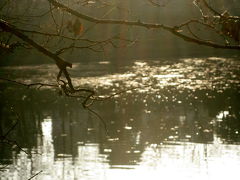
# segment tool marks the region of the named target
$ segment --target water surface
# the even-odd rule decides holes
[[[102,117],[107,126],[108,134],[105,130],[104,126],[97,116],[81,107],[81,99],[74,99],[58,95],[58,90],[43,89],[39,90],[30,89],[8,83],[1,82],[0,94],[1,100],[1,131],[6,132],[19,117],[19,122],[15,129],[10,133],[9,138],[16,140],[26,153],[13,146],[1,144],[0,157],[1,169],[0,173],[1,179],[27,179],[41,171],[35,178],[40,179],[84,179],[88,180],[93,179],[105,180],[120,179],[214,179],[237,178],[240,165],[240,76],[239,72],[240,62],[236,59],[210,57],[203,59],[181,59],[176,62],[166,61],[136,61],[126,66],[116,66],[112,63],[106,62],[83,64],[75,64],[72,70],[70,70],[75,85],[95,89],[102,98],[118,92],[125,91],[112,98],[104,101],[96,102],[92,108]],[[36,82],[55,83],[57,71],[54,65],[3,67],[0,72],[1,77],[6,77],[27,83]]]

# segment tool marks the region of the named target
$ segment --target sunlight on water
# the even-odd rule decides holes
[[[90,144],[83,146],[79,146],[78,151],[78,157],[73,160],[70,158],[59,158],[54,160],[50,157],[46,163],[44,155],[36,157],[32,162],[25,153],[19,153],[17,162],[6,172],[2,173],[1,179],[22,179],[26,179],[30,176],[30,172],[34,173],[43,170],[43,173],[39,174],[37,178],[42,180],[51,179],[66,179],[70,180],[81,179],[85,180],[104,179],[108,180],[123,179],[136,179],[143,180],[147,178],[156,179],[162,178],[173,179],[213,179],[223,180],[230,177],[234,178],[238,176],[238,171],[240,164],[240,147],[235,145],[224,145],[218,146],[211,144],[179,143],[176,145],[156,145],[154,144],[146,146],[144,151],[141,156],[141,160],[138,165],[130,166],[126,166],[124,165],[111,167],[108,163],[107,156],[99,153],[99,149],[97,144]],[[47,156],[51,156],[50,151]],[[16,170],[15,167],[19,167]]]
[[[217,119],[220,121],[225,117],[230,114],[229,113],[228,111],[224,111],[222,112],[221,112],[217,115]]]
[[[230,174],[235,178],[237,174],[236,167],[240,166],[239,146],[235,146],[227,145],[217,146],[210,144],[181,143],[178,145],[158,145],[156,146],[152,145],[148,146],[142,155],[142,161],[140,165],[143,166],[142,168],[148,171],[153,171],[156,176],[154,177],[159,177],[171,179],[203,179],[207,178],[220,179],[225,179]],[[230,168],[233,164],[235,168]],[[233,156],[236,159],[232,160]],[[148,172],[147,174],[152,174]]]
[[[133,66],[125,67],[121,67],[124,73],[119,73],[109,74],[108,72],[111,67],[111,63],[99,63],[94,65],[74,64],[74,68],[69,70],[73,77],[74,84],[81,86],[90,86],[94,88],[115,89],[121,90],[127,87],[128,88],[139,87],[139,90],[143,88],[146,89],[145,85],[150,86],[147,90],[152,94],[162,88],[169,86],[174,86],[179,89],[184,89],[188,88],[193,90],[198,89],[226,89],[229,85],[234,83],[239,87],[240,81],[238,72],[240,68],[240,62],[233,59],[228,59],[216,57],[210,57],[205,59],[196,58],[182,59],[177,62],[179,63],[174,63],[163,61],[151,62],[153,61],[138,61],[134,62]],[[54,65],[42,65],[32,67],[26,66],[20,67],[7,67],[3,69],[14,71],[18,72],[21,71],[32,73],[30,72],[37,72],[32,75],[30,79],[28,76],[24,77],[29,79],[24,81],[28,83],[32,82],[55,83],[55,77],[58,72]],[[22,76],[21,81],[24,79]],[[95,73],[91,73],[92,70]]]
[[[108,136],[98,118],[81,107],[81,102],[61,96],[47,90],[37,91],[10,91],[6,98],[0,93],[3,100],[7,99],[9,104],[13,101],[22,118],[21,127],[14,132],[12,136],[29,154],[19,150],[15,147],[4,147],[1,151],[1,166],[7,165],[0,173],[0,179],[7,180],[25,180],[40,172],[35,178],[41,180],[129,180],[135,179],[139,180],[154,179],[204,180],[202,179],[216,180],[235,179],[239,177],[238,172],[240,165],[240,146],[239,97],[240,79],[239,75],[240,63],[233,59],[212,57],[204,59],[196,58],[182,59],[176,62],[162,61],[136,61],[127,66],[117,68],[116,72],[110,72],[112,64],[107,61],[85,64],[75,64],[70,72],[76,85],[94,88],[103,96],[112,92],[127,91],[111,100],[97,103],[93,108],[100,114],[107,125],[108,131]],[[40,66],[6,67],[1,69],[0,74],[7,74],[11,72],[13,79],[26,82],[40,82],[55,83],[57,71],[53,65],[42,65]],[[3,108],[1,116],[5,132],[9,127],[5,125],[11,122],[12,115],[7,108]],[[137,87],[137,89],[125,90]]]
[[[76,178],[82,179],[86,178],[93,179],[103,179],[105,175],[105,171],[109,168],[109,165],[107,160],[107,156],[99,153],[99,145],[97,144],[88,144],[84,146],[78,146],[78,158],[76,158],[75,162],[75,166],[78,166],[80,171],[77,171],[76,174],[77,174]]]

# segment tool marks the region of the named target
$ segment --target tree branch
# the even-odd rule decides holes
[[[0,27],[3,31],[12,33],[13,34],[19,38],[23,41],[27,43],[32,46],[40,52],[44,54],[54,60],[59,69],[61,73],[63,73],[66,78],[68,82],[69,87],[73,90],[74,90],[74,88],[72,84],[71,78],[70,78],[69,74],[66,69],[68,67],[72,67],[72,64],[68,62],[67,62],[58,56],[42,46],[37,43],[21,32],[16,28],[12,25],[1,19],[0,20]]]
[[[191,42],[197,44],[211,47],[215,48],[226,49],[231,49],[240,50],[240,46],[238,45],[226,45],[218,44],[213,42],[196,39],[178,32],[176,28],[161,24],[146,23],[139,21],[116,20],[110,19],[99,19],[80,13],[68,7],[63,4],[58,2],[55,0],[47,0],[50,2],[55,6],[79,18],[86,20],[90,22],[102,24],[111,24],[133,26],[143,27],[151,29],[161,29],[165,30],[182,39],[188,42]]]
[[[46,55],[55,61],[55,62],[59,68],[59,69],[63,69],[67,67],[72,67],[72,64],[62,59],[58,56],[51,52],[34,41],[24,34],[22,33],[16,28],[12,25],[1,19],[0,20],[0,27],[3,31],[12,33],[13,34],[22,40],[26,42],[30,45],[37,49],[39,51]]]
[[[18,141],[8,139],[8,137],[7,137],[15,128],[20,120],[20,119],[19,115],[15,112],[14,112],[12,108],[11,109],[15,114],[17,118],[17,120],[9,129],[5,134],[0,136],[0,143],[4,143],[9,145],[12,146],[17,146],[19,150],[23,151],[24,153],[28,154],[28,152],[21,148],[21,146],[16,142]]]
[[[147,1],[153,5],[153,6],[160,7],[165,7],[169,2],[170,1],[159,3],[161,2],[157,2],[153,0],[149,0]]]
[[[44,172],[42,170],[40,171],[29,178],[28,180],[30,180],[37,176],[38,175],[42,172]]]
[[[0,77],[0,80],[6,81],[20,85],[24,86],[29,88],[33,86],[40,86],[37,88],[40,88],[44,86],[55,87],[56,87],[56,88],[60,86],[53,84],[39,83],[32,83],[28,84],[22,83],[18,81],[8,79]]]

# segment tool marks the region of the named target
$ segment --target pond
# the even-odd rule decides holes
[[[7,138],[16,141],[18,145],[4,142],[0,144],[0,179],[5,180],[29,179],[84,180],[149,179],[218,179],[235,178],[239,177],[240,158],[240,61],[236,58],[224,58],[210,57],[208,58],[189,58],[172,61],[160,60],[156,61],[138,60],[123,66],[106,61],[83,64],[77,63],[70,71],[75,85],[94,89],[100,97],[107,97],[115,93],[116,95],[103,101],[95,102],[91,108],[96,113],[83,109],[79,98],[71,98],[60,95],[59,90],[43,88],[39,89],[28,88],[12,83],[0,81],[0,132],[2,136],[17,122],[16,127],[8,134]],[[38,82],[55,83],[57,70],[54,65],[0,67],[0,76],[22,82],[29,83]]]

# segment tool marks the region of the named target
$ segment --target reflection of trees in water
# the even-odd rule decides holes
[[[109,137],[106,137],[104,128],[100,121],[92,114],[82,109],[78,101],[63,97],[56,97],[53,93],[46,90],[38,92],[31,90],[27,92],[19,90],[19,94],[13,93],[7,94],[7,98],[1,97],[2,101],[1,114],[1,130],[5,131],[13,118],[6,104],[14,104],[14,108],[21,115],[21,122],[11,136],[23,147],[30,149],[37,146],[37,136],[40,132],[40,124],[42,120],[51,115],[53,124],[52,131],[55,158],[60,154],[70,154],[74,157],[78,156],[78,144],[95,143],[99,144],[99,150],[100,154],[109,154],[110,165],[129,164],[136,164],[139,160],[140,154],[144,149],[147,144],[153,144],[166,143],[170,141],[185,141],[207,143],[212,143],[215,133],[230,143],[239,142],[239,135],[240,131],[239,116],[239,95],[237,91],[232,90],[228,90],[218,93],[214,91],[206,90],[197,90],[194,92],[187,90],[180,91],[176,89],[164,89],[157,94],[162,94],[161,98],[156,97],[145,94],[125,94],[113,101],[113,100],[101,102],[95,107],[107,124],[109,132]],[[11,147],[4,146],[1,149],[1,156],[5,158],[11,158]],[[214,121],[219,112],[229,109],[229,114],[216,124]]]
[[[7,137],[8,139],[14,142],[8,144],[6,143],[0,143],[0,161],[8,160],[12,158],[12,149],[18,152],[21,151],[21,147],[31,149],[32,147],[36,147],[37,143],[36,142],[37,135],[39,132],[40,123],[42,114],[38,112],[38,108],[34,108],[31,104],[32,103],[30,97],[31,97],[31,93],[28,94],[29,98],[25,99],[26,97],[25,93],[23,93],[19,89],[19,96],[13,95],[12,92],[6,92],[5,96],[0,95],[1,102],[0,103],[0,129],[1,136],[4,134],[17,122],[17,123],[13,130],[10,131]],[[18,143],[16,145],[14,141]],[[17,116],[16,114],[17,111]]]

